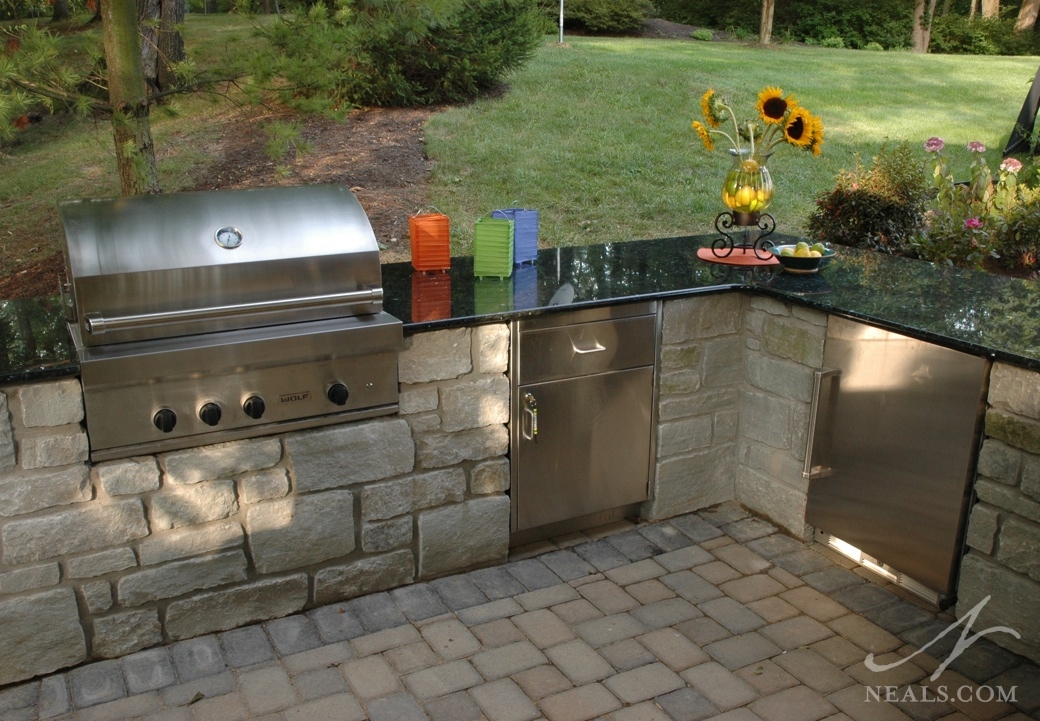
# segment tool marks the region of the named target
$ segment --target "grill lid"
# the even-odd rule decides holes
[[[71,297],[70,322],[78,325],[82,344],[91,346],[381,312],[382,295],[378,245],[364,209],[347,187],[324,185],[184,193],[71,201],[58,206],[65,233],[65,258]]]

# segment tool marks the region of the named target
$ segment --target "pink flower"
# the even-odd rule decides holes
[[[969,152],[982,154],[986,151],[986,146],[982,143],[978,141],[972,141],[967,144],[967,148]]]
[[[938,152],[944,149],[944,142],[942,138],[936,137],[930,137],[924,144],[924,149],[928,152]]]
[[[1023,166],[1021,162],[1014,158],[1007,158],[1000,164],[1000,171],[1012,174],[1016,174],[1021,170]]]
[[[977,217],[973,217],[965,220],[964,223],[964,227],[968,230],[981,229],[984,225],[982,221]]]

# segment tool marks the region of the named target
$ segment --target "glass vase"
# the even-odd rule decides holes
[[[761,156],[751,156],[748,150],[729,149],[733,160],[733,166],[727,174],[722,189],[722,200],[733,213],[739,225],[751,225],[757,222],[757,215],[769,207],[773,194],[773,186],[770,174],[766,165],[768,158]]]

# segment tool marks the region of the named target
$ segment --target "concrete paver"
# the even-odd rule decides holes
[[[541,650],[575,638],[576,635],[572,629],[550,610],[546,609],[539,609],[513,617],[513,623]]]
[[[804,686],[796,686],[751,703],[748,708],[765,721],[817,721],[833,714],[838,710],[820,694]]]
[[[698,646],[692,642],[685,636],[672,628],[662,628],[636,638],[639,643],[647,649],[658,659],[674,671],[678,672],[709,660],[709,656]]]
[[[0,690],[0,717],[7,721],[236,721],[703,721],[1026,721],[1040,717],[1040,668],[982,638],[933,682],[929,677],[953,647],[947,642],[907,659],[956,620],[825,549],[805,545],[732,503],[718,507],[653,524],[625,522],[516,549],[509,563],[332,604],[287,617],[93,663]],[[968,695],[962,699],[935,699],[941,685]],[[879,664],[898,664],[877,673],[863,663],[870,652]],[[1014,702],[990,693],[1015,688]]]
[[[733,672],[753,688],[761,696],[768,696],[799,684],[799,680],[770,659],[744,667]],[[783,658],[785,654],[776,658]]]
[[[853,679],[839,668],[811,649],[806,648],[793,650],[776,658],[776,664],[796,678],[805,685],[821,693],[831,693],[854,683]]]
[[[610,677],[604,680],[603,684],[624,704],[635,704],[679,689],[684,686],[683,680],[668,667],[660,663],[654,663],[636,668]]]
[[[707,662],[684,671],[681,676],[690,686],[698,691],[721,711],[726,711],[746,705],[758,699],[759,695],[752,686],[735,674],[716,662]]]
[[[537,701],[545,697],[567,690],[574,685],[566,678],[559,669],[549,663],[529,669],[515,674],[511,677],[532,701]]]
[[[599,654],[610,663],[613,668],[620,673],[656,662],[655,656],[636,640],[629,638],[598,649]]]
[[[432,650],[445,660],[453,660],[471,655],[482,649],[480,642],[467,627],[455,618],[448,619],[427,624],[421,628],[420,632]]]
[[[566,675],[573,684],[577,686],[585,685],[608,677],[614,673],[614,668],[588,644],[580,639],[576,640],[548,649],[545,654],[561,672]]]
[[[539,702],[539,707],[550,721],[587,721],[621,708],[621,702],[606,688],[600,684],[595,683],[570,690],[548,697]]]
[[[373,699],[388,696],[403,690],[399,676],[382,655],[374,655],[367,657],[347,662],[340,667],[343,675],[357,698],[364,702]]]
[[[471,696],[489,721],[532,721],[540,716],[540,712],[534,703],[514,681],[509,678],[505,678],[476,687],[469,692]]]

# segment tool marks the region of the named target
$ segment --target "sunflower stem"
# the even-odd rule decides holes
[[[730,138],[727,134],[727,136],[739,154],[742,150],[740,146],[739,139],[740,135],[739,130],[739,125],[734,112],[728,105],[723,104],[722,106],[729,112],[734,128],[734,137]]]

